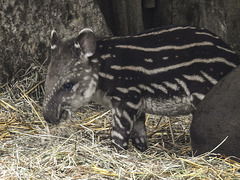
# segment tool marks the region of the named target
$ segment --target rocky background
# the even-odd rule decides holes
[[[24,0],[20,1],[16,0],[0,0],[0,7],[0,85],[12,79],[20,79],[22,74],[31,66],[47,66],[49,59],[49,39],[51,30],[55,29],[61,37],[68,38],[77,34],[80,29],[85,27],[89,27],[93,29],[99,37],[103,37],[111,35],[111,30],[114,35],[124,35],[137,33],[146,29],[174,24],[175,25],[192,25],[206,28],[214,32],[220,36],[240,55],[240,0],[173,0],[169,1],[165,0],[86,0],[46,0],[42,1],[38,0]],[[40,79],[45,77],[39,77]]]
[[[0,31],[0,83],[4,83],[11,79],[14,75],[16,79],[24,73],[28,67],[34,64],[39,66],[48,64],[50,52],[49,43],[50,34],[52,29],[56,30],[60,37],[68,38],[77,34],[83,27],[90,27],[96,32],[97,36],[106,36],[111,34],[107,27],[97,3],[93,0],[86,0],[82,1],[78,0],[43,0],[45,1],[37,0],[10,0],[12,1],[5,0],[1,0],[0,5],[0,20],[1,24]]]

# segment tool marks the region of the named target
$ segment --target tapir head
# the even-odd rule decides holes
[[[62,115],[69,111],[75,111],[88,102],[89,102],[96,89],[98,77],[93,71],[88,59],[91,56],[95,53],[96,45],[96,39],[94,33],[89,29],[83,29],[76,38],[71,39],[63,42],[57,37],[56,31],[53,30],[51,33],[51,61],[48,68],[45,84],[45,96],[43,104],[43,116],[47,122],[55,123],[59,123],[62,117]]]

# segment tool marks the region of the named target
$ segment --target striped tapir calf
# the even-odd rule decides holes
[[[91,100],[106,106],[110,108],[113,116],[111,138],[114,145],[118,150],[123,149],[127,149],[130,137],[134,146],[143,152],[147,147],[147,140],[145,124],[145,113],[149,113],[170,116],[182,115],[191,113],[206,94],[219,80],[239,64],[239,60],[235,53],[216,35],[206,30],[193,27],[187,27],[177,26],[154,29],[137,35],[122,37],[116,37],[100,40],[96,40],[94,33],[89,29],[84,29],[74,38],[62,42],[57,36],[56,32],[52,30],[51,37],[51,43],[52,55],[47,74],[45,85],[46,94],[43,106],[43,114],[46,121],[53,123],[58,123],[61,119],[69,110],[74,111]]]

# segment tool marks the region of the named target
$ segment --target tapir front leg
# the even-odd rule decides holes
[[[136,119],[139,116],[142,103],[141,98],[139,92],[134,91],[134,89],[132,89],[128,91],[128,93],[127,98],[123,98],[126,96],[122,96],[119,94],[120,95],[116,98],[114,99],[113,97],[112,102],[113,125],[111,136],[114,146],[118,149],[116,150],[126,149],[128,148],[129,138],[130,140],[132,130],[133,130]],[[145,132],[144,124],[142,127],[142,122],[138,121],[136,125],[134,130],[134,134],[132,134],[134,141],[133,145],[138,149],[141,150],[145,150],[145,148],[139,147],[143,145],[138,143],[137,144],[139,138],[142,139],[137,132],[138,131],[137,127],[142,128],[143,126]]]
[[[146,116],[145,118],[145,113],[141,113],[139,117],[137,118],[135,123],[134,124],[131,134],[132,143],[137,149],[141,151],[145,151],[148,147],[147,142],[147,134],[145,124]]]
[[[113,107],[112,109],[113,119],[111,136],[112,142],[115,148],[118,150],[128,149],[129,140],[131,131],[132,131],[133,125],[136,118],[136,114],[127,110],[128,109],[122,109],[118,107]]]

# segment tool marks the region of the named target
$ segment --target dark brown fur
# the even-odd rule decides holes
[[[213,152],[228,156],[235,156],[240,157],[240,67],[238,67],[228,75],[221,80],[219,82],[207,95],[203,101],[199,105],[196,112],[194,113],[190,131],[191,131],[191,135],[192,145],[193,150],[197,155],[213,150],[217,146],[227,137],[226,141],[218,148]]]

